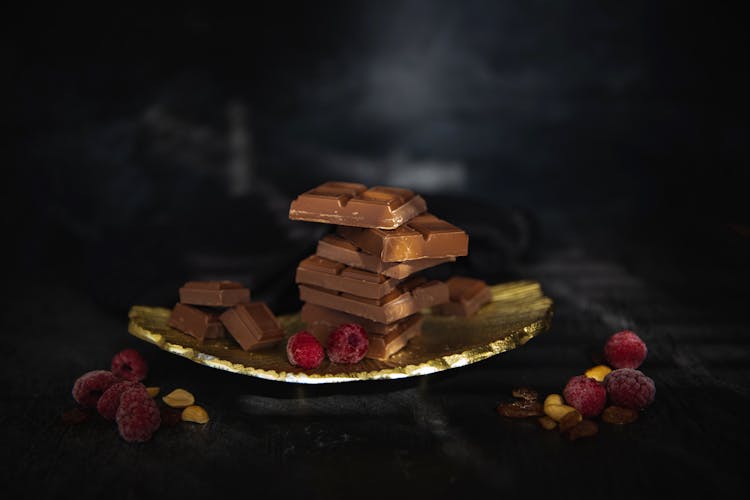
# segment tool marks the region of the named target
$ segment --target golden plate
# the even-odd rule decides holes
[[[272,349],[254,352],[245,352],[230,338],[206,341],[201,345],[192,337],[166,325],[171,310],[159,307],[133,306],[130,311],[128,331],[135,336],[152,343],[167,351],[187,358],[197,363],[232,372],[271,380],[311,384],[333,383],[379,379],[394,379],[428,374],[471,364],[520,346],[550,327],[553,307],[552,300],[544,296],[538,282],[518,281],[491,286],[493,301],[485,306],[473,317],[438,316],[426,312],[421,336],[411,340],[406,347],[385,361],[366,359],[354,365],[337,365],[326,360],[315,370],[305,370],[292,366],[287,359],[284,340]],[[288,336],[304,328],[298,313],[277,317]]]

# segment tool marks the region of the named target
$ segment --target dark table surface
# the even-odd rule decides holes
[[[534,243],[534,258],[509,260],[504,276],[538,280],[556,305],[552,329],[522,347],[471,366],[404,380],[309,386],[265,381],[200,366],[128,335],[126,311],[102,306],[95,296],[54,274],[6,283],[5,311],[2,317],[2,477],[3,488],[21,496],[84,498],[216,497],[236,493],[249,497],[402,498],[409,495],[458,498],[471,491],[514,497],[571,496],[621,497],[647,494],[665,486],[674,496],[735,493],[746,477],[740,457],[750,450],[747,430],[750,345],[748,338],[748,238],[744,232],[711,219],[676,217],[666,212],[640,220],[611,219],[601,211],[570,210],[540,214],[546,237]],[[641,369],[657,383],[656,401],[630,426],[601,425],[599,435],[572,443],[554,431],[544,431],[533,421],[506,420],[494,410],[515,386],[530,386],[543,393],[560,392],[568,378],[586,370],[609,334],[625,328],[633,329],[648,343],[649,355]],[[189,388],[212,416],[208,425],[183,424],[158,431],[148,444],[125,444],[112,424],[96,418],[77,426],[64,426],[60,414],[75,406],[69,391],[76,377],[89,370],[107,368],[112,354],[126,347],[136,347],[150,363],[149,385]]]

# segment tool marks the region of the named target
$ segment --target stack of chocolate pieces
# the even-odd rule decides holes
[[[228,281],[190,281],[179,289],[180,302],[175,305],[167,324],[197,339],[200,344],[207,339],[225,338],[227,331],[245,351],[262,349],[277,344],[283,337],[283,332],[273,314],[264,302],[251,302],[249,289],[236,282]]]
[[[320,240],[315,254],[303,260],[297,268],[296,279],[304,305],[301,312],[301,319],[322,341],[333,328],[343,323],[358,323],[367,330],[370,346],[366,357],[384,360],[405,346],[408,341],[421,334],[422,316],[420,310],[451,302],[448,284],[429,280],[414,273],[468,255],[468,236],[464,231],[429,213],[424,199],[407,189],[387,187],[367,187],[357,183],[328,182],[299,196],[291,203],[289,219],[334,224],[337,231]]]

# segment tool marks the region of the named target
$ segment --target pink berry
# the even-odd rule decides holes
[[[125,349],[116,354],[113,358],[111,364],[111,371],[118,377],[126,380],[135,381],[141,381],[146,378],[148,371],[148,366],[145,360],[137,350],[133,349]]]
[[[346,364],[351,364],[356,363],[362,360],[368,351],[369,343],[366,332],[362,326],[358,324],[350,323],[340,325],[330,334],[327,344],[327,353],[330,360],[335,363]]]
[[[615,370],[608,374],[604,380],[604,384],[609,398],[612,403],[619,406],[635,409],[641,409],[650,405],[655,400],[655,385],[653,380],[638,370],[627,368]]]
[[[604,348],[605,356],[609,364],[614,368],[637,368],[642,364],[646,357],[647,353],[647,349],[646,345],[640,337],[630,330],[626,330],[613,334],[607,341]]]
[[[116,419],[121,437],[126,441],[131,442],[144,442],[149,440],[155,431],[159,428],[161,421],[161,415],[158,407],[154,401],[146,392],[136,386],[123,392],[120,398],[120,404],[116,414]]]
[[[325,356],[324,350],[317,338],[307,331],[300,331],[289,338],[286,349],[289,362],[293,365],[306,369],[318,368]]]
[[[602,384],[594,379],[582,375],[573,377],[567,383],[563,391],[563,395],[567,403],[575,408],[584,417],[593,417],[599,415],[603,410],[606,403],[607,395],[606,391]]]
[[[85,373],[75,381],[72,391],[73,398],[82,406],[89,408],[95,408],[100,397],[110,386],[120,381],[115,375],[108,371],[102,370],[97,370]]]
[[[140,388],[145,392],[145,388],[141,383],[125,380],[112,385],[105,391],[99,399],[96,406],[97,410],[101,416],[108,420],[115,420],[117,411],[119,407],[121,394],[127,390],[133,388]]]

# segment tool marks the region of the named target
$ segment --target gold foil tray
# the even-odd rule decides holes
[[[298,383],[317,384],[379,379],[394,379],[428,374],[471,364],[520,346],[550,327],[553,308],[552,300],[544,296],[538,282],[518,281],[491,286],[493,301],[482,308],[474,317],[462,317],[433,315],[426,311],[422,335],[410,341],[406,347],[385,361],[366,359],[354,365],[337,365],[326,360],[315,370],[304,370],[291,365],[287,359],[284,340],[274,348],[255,352],[245,352],[230,338],[204,341],[201,345],[192,337],[166,325],[171,309],[135,305],[130,310],[128,331],[135,336],[152,343],[167,351],[187,358],[197,363],[235,373],[272,380]],[[287,337],[304,328],[297,313],[278,317]]]

